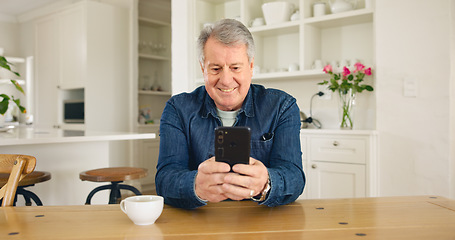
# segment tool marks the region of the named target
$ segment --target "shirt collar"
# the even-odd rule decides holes
[[[206,90],[204,86],[205,95],[204,102],[203,106],[201,110],[201,117],[203,118],[207,118],[210,113],[213,117],[217,117],[216,105],[215,104],[213,100],[214,99],[211,99]],[[254,117],[254,111],[253,104],[254,102],[253,97],[252,86],[251,84],[249,90],[240,110],[239,111],[239,116],[242,112],[248,117]]]

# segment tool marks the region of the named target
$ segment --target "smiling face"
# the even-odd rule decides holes
[[[204,48],[205,62],[201,67],[204,77],[206,89],[209,95],[214,101],[218,109],[225,111],[232,111],[240,109],[250,87],[253,70],[253,60],[249,64],[247,53],[247,48],[245,44],[238,44],[231,46],[227,46],[213,38],[210,37],[207,41]]]

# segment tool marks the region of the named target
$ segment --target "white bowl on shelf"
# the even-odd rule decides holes
[[[270,25],[285,22],[290,21],[290,17],[292,14],[294,10],[294,5],[291,3],[283,1],[278,1],[274,2],[265,3],[262,5],[262,9],[265,20],[267,25]]]

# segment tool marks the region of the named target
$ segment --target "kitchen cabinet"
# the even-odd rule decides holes
[[[141,183],[141,187],[143,191],[151,192],[156,191],[155,185],[156,165],[158,161],[159,145],[159,139],[154,139],[152,140],[144,140],[138,141],[139,149],[140,149],[139,154],[138,160],[134,164],[134,166],[148,169],[148,175],[144,178],[137,180]]]
[[[251,27],[252,20],[263,17],[261,5],[270,1],[262,0],[192,0],[188,5],[189,12],[187,21],[191,30],[188,31],[189,39],[194,40],[188,51],[190,61],[182,60],[181,64],[189,64],[188,76],[193,76],[193,87],[203,84],[202,75],[196,54],[196,40],[200,31],[205,24],[212,23],[223,18],[233,18],[242,22],[248,27],[254,38],[256,46],[255,71],[252,82],[264,82],[274,80],[282,81],[312,79],[324,77],[322,68],[315,69],[314,62],[320,59],[323,63],[359,60],[367,64],[373,64],[373,21],[374,9],[365,7],[365,1],[359,0],[355,10],[335,14],[331,14],[327,6],[326,12],[329,14],[323,16],[313,17],[313,5],[316,0],[286,0],[295,6],[299,16],[297,20],[274,24]],[[182,44],[186,44],[187,39],[174,39]],[[178,25],[185,23],[183,19],[176,27],[186,27]],[[180,4],[186,4],[176,0]]]
[[[58,76],[59,78],[58,71],[60,62],[57,57],[59,49],[58,48],[58,19],[50,15],[50,17],[44,17],[37,22],[35,27],[36,37],[36,44],[35,53],[36,59],[35,63],[36,85],[35,83],[36,94],[34,123],[37,127],[50,128],[57,127],[59,123],[58,112]]]
[[[167,101],[172,96],[171,71],[171,0],[166,0],[152,1],[138,0],[137,29],[137,57],[137,80],[135,88],[137,89],[136,115],[134,121],[134,128],[137,132],[144,133],[156,133],[158,139],[137,141],[136,149],[138,153],[134,162],[135,166],[148,169],[148,176],[140,180],[143,191],[150,192],[155,192],[155,182],[156,166],[158,161],[159,149],[159,122],[162,112]]]
[[[377,167],[375,155],[376,151],[376,133],[373,131],[360,131],[355,130],[351,131],[335,130],[301,130],[301,139],[304,170],[306,174],[307,181],[304,193],[300,198],[339,198],[370,197],[377,196]]]
[[[154,12],[161,10],[151,3],[146,1],[139,1],[139,8],[144,10],[139,12],[138,23],[138,87],[138,125],[159,124],[159,120],[165,104],[171,95],[171,26],[170,22],[166,22],[159,19],[154,19]],[[169,6],[169,21],[170,19],[170,4]]]
[[[86,21],[84,14],[84,5],[78,5],[61,12],[58,17],[58,26],[59,44],[56,46],[59,46],[60,68],[60,75],[58,79],[59,87],[63,89],[80,88],[84,88],[85,74],[86,70],[84,64],[87,53],[85,37],[85,29],[84,25]]]
[[[92,1],[77,1],[35,21],[35,32],[36,38],[35,55],[36,83],[35,126],[45,128],[52,127],[57,128],[106,131],[124,131],[129,129],[130,118],[123,113],[132,106],[130,100],[131,93],[128,80],[129,68],[128,35],[128,13],[127,9],[104,3]],[[81,100],[85,101],[85,124],[65,124],[63,117],[63,101],[68,100]]]

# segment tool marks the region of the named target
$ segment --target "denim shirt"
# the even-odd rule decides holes
[[[205,87],[201,86],[190,93],[183,93],[172,97],[166,104],[160,122],[160,149],[155,182],[157,193],[165,198],[165,203],[173,206],[190,209],[206,205],[206,203],[197,197],[194,187],[198,166],[204,161],[214,156],[214,129],[222,124],[220,119],[217,115],[216,106],[206,91]],[[299,109],[294,98],[283,91],[272,89],[267,89],[260,85],[251,84],[250,88],[237,117],[234,126],[248,126],[251,130],[251,157],[260,161],[267,167],[271,185],[271,189],[266,200],[259,203],[269,206],[274,206],[286,204],[295,201],[302,192],[305,184],[305,177],[302,166],[300,139],[300,116]]]

